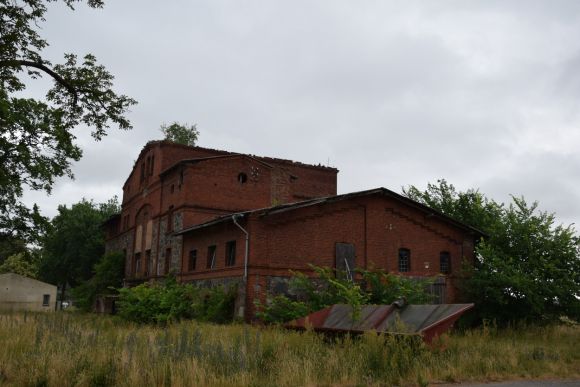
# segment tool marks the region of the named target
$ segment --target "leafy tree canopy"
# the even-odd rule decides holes
[[[50,192],[56,178],[66,175],[72,177],[71,162],[80,160],[83,151],[76,145],[72,129],[82,123],[92,128],[92,135],[97,141],[102,138],[112,123],[122,129],[128,129],[132,126],[125,116],[130,106],[136,103],[133,99],[113,92],[113,76],[89,53],[82,58],[66,53],[62,63],[53,63],[42,54],[49,43],[38,34],[45,17],[47,1],[35,0],[0,0],[0,126],[2,130],[0,134],[0,235],[32,240],[37,232],[32,226],[44,223],[36,207],[29,209],[21,201],[24,187]],[[34,80],[42,77],[47,77],[54,82],[43,100],[25,97],[26,86],[25,79]],[[99,8],[103,6],[103,0],[87,0],[88,7]],[[62,0],[71,9],[82,0]]]
[[[120,211],[116,197],[106,203],[98,204],[84,199],[80,202],[72,205],[69,209],[66,205],[59,206],[57,215],[51,222],[46,235],[42,241],[43,252],[40,264],[40,277],[47,282],[58,284],[63,290],[68,284],[74,287],[84,281],[88,280],[92,277],[94,266],[104,253],[104,233],[102,227],[102,223],[113,214]]]
[[[181,124],[177,122],[173,122],[173,123],[169,125],[165,124],[161,125],[160,130],[164,135],[166,140],[185,145],[192,146],[196,144],[199,134],[196,124],[191,125],[187,124]]]
[[[94,274],[91,279],[82,283],[77,287],[71,290],[75,300],[75,305],[80,308],[87,311],[91,309],[98,295],[115,294],[117,293],[116,289],[122,287],[123,283],[124,272],[125,256],[120,252],[115,252],[104,255],[94,266],[93,269]]]
[[[514,321],[536,322],[555,321],[563,316],[580,320],[580,239],[573,227],[556,224],[555,215],[538,210],[538,202],[528,204],[523,198],[513,197],[508,206],[498,203],[475,190],[459,192],[444,180],[439,180],[437,184],[429,184],[426,190],[422,191],[412,186],[402,190],[405,195],[481,230],[488,234],[486,240],[479,243],[476,251],[477,261],[475,267],[467,265],[467,274],[463,289],[470,299],[476,301],[476,308],[480,318],[495,319],[499,324]]]
[[[25,253],[18,253],[7,258],[0,266],[0,274],[5,273],[14,273],[31,278],[37,278],[38,274],[38,268],[36,263],[32,261],[27,257]]]

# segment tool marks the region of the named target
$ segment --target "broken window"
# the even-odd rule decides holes
[[[198,250],[194,249],[189,252],[188,269],[188,271],[195,271],[196,267],[197,255],[197,251]]]
[[[445,274],[450,274],[451,270],[451,262],[450,253],[448,252],[441,252],[440,255],[440,273]]]
[[[401,248],[400,250],[399,248],[399,255],[398,264],[399,272],[409,272],[411,269],[410,254],[410,250],[405,248]]]
[[[352,281],[354,276],[355,262],[355,248],[354,244],[348,243],[336,243],[335,249],[336,269],[336,274],[337,278],[345,278]]]
[[[42,306],[49,306],[50,304],[50,294],[44,294],[43,297],[43,301]]]
[[[230,241],[226,243],[226,266],[233,266],[235,265],[236,247],[236,241]]]
[[[207,264],[206,268],[207,267],[209,269],[214,269],[215,267],[216,250],[216,246],[214,245],[208,247]]]

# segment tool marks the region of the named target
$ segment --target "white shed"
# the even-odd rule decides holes
[[[19,310],[34,311],[54,311],[55,307],[57,291],[57,286],[53,285],[23,276],[13,273],[0,274],[0,311],[15,311]]]

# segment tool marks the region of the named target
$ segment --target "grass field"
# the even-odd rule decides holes
[[[0,315],[0,385],[61,386],[145,386],[246,385],[250,386],[343,385],[424,385],[440,382],[481,381],[527,378],[580,378],[580,326],[496,330],[487,328],[454,334],[443,338],[436,346],[428,347],[410,338],[397,338],[369,333],[358,338],[327,339],[312,332],[292,332],[277,328],[260,328],[241,324],[224,326],[187,322],[178,323],[165,328],[133,325],[107,317],[69,313],[17,314]]]

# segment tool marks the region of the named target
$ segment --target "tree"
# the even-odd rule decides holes
[[[69,208],[65,205],[58,206],[58,214],[52,221],[46,235],[42,241],[42,256],[40,266],[40,277],[45,281],[57,284],[65,292],[67,285],[74,287],[85,281],[89,280],[92,276],[94,266],[104,253],[104,232],[101,224],[114,213],[120,211],[116,197],[106,203],[98,205],[91,201],[84,200],[73,205]]]
[[[165,124],[161,125],[160,130],[164,135],[166,140],[174,142],[180,144],[191,146],[195,146],[197,140],[199,135],[196,124],[191,125],[187,124],[180,124],[174,121],[170,126]]]
[[[81,59],[72,54],[65,54],[63,64],[53,64],[42,52],[49,44],[38,33],[46,12],[45,0],[0,0],[0,126],[2,130],[0,137],[0,235],[33,241],[37,231],[34,226],[46,224],[36,206],[30,210],[21,201],[24,187],[50,192],[56,178],[67,175],[72,178],[71,162],[80,160],[83,151],[76,145],[72,129],[82,123],[92,128],[92,135],[96,141],[106,135],[106,131],[112,123],[123,129],[131,129],[131,124],[125,116],[130,106],[137,102],[124,95],[117,95],[112,89],[113,76],[89,53]],[[44,100],[25,97],[26,84],[23,79],[27,76],[32,80],[46,76],[53,80],[53,87],[48,91]],[[103,6],[103,0],[87,0],[88,7],[99,8]],[[62,0],[71,9],[80,0]]]
[[[116,289],[122,287],[124,272],[125,256],[120,252],[115,252],[104,255],[94,266],[93,269],[94,274],[93,277],[71,290],[75,300],[76,306],[84,310],[90,310],[94,303],[98,295],[113,294],[117,293]]]
[[[18,253],[7,258],[4,263],[0,264],[0,274],[5,273],[14,273],[22,275],[31,278],[37,278],[38,274],[38,268],[36,263],[31,261],[26,255],[25,253]]]
[[[554,214],[539,211],[537,201],[530,205],[522,198],[512,197],[512,202],[507,206],[488,199],[476,190],[459,192],[444,180],[439,180],[437,185],[429,184],[427,190],[421,191],[412,186],[402,191],[405,195],[481,230],[487,234],[487,238],[478,244],[476,252],[476,265],[466,265],[465,280],[462,285],[463,292],[472,300],[476,300],[476,310],[480,319],[493,319],[500,323],[507,323],[511,321],[538,322],[557,321],[562,315],[580,321],[580,239],[572,226],[557,225]]]

